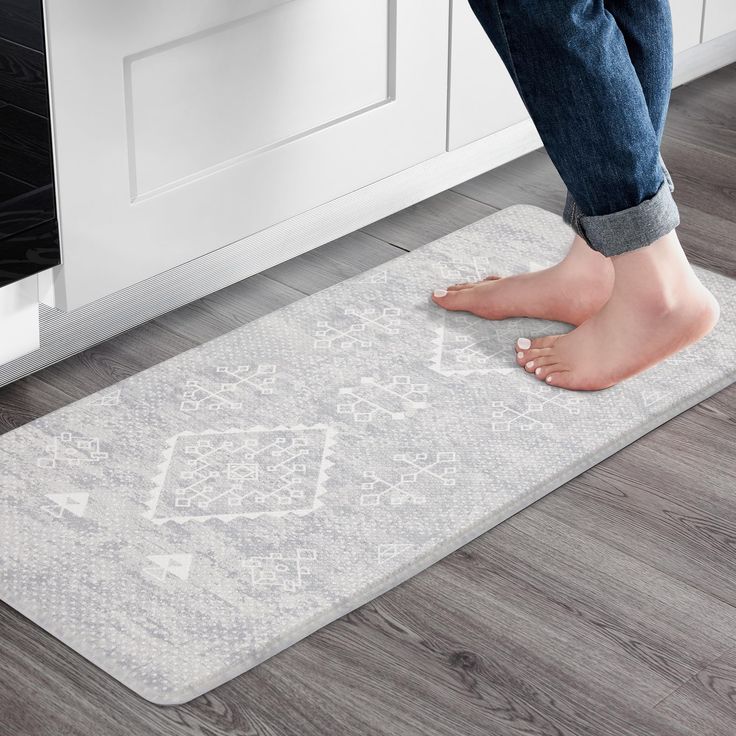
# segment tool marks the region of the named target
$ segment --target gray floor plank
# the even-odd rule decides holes
[[[672,175],[675,187],[674,195],[678,203],[695,208],[707,214],[714,215],[736,223],[736,190],[733,173],[736,168],[736,158],[689,143],[665,137],[662,143],[662,154]]]
[[[668,137],[684,141],[726,154],[736,156],[736,115],[733,104],[733,91],[736,86],[736,65],[731,65],[707,76],[693,81],[673,91],[668,112],[666,130]]]
[[[498,209],[517,204],[532,204],[557,213],[561,214],[565,202],[566,188],[544,149],[539,149],[524,157],[473,178],[452,188],[456,192]]]
[[[297,257],[266,270],[263,275],[288,286],[305,294],[311,294],[386,262],[401,255],[403,251],[359,230]]]
[[[677,190],[676,194],[681,223],[678,229],[679,238],[689,260],[693,263],[721,273],[732,278],[736,278],[736,227],[732,221],[720,216],[703,212],[695,207],[683,203]]]
[[[584,561],[585,566],[598,578],[609,581],[608,595],[618,590],[620,584],[628,591],[636,590],[636,599],[648,603],[655,602],[658,617],[677,629],[693,635],[693,621],[699,621],[695,636],[703,642],[697,646],[701,657],[709,658],[708,649],[718,650],[736,643],[736,607],[712,597],[695,587],[664,573],[638,559],[626,550],[618,549],[581,531],[544,511],[540,504],[536,504],[506,521],[507,526],[535,539],[538,544],[542,544],[554,559],[559,554],[563,560],[572,557],[574,561]]]
[[[660,427],[421,574],[209,694],[181,707],[161,708],[145,702],[7,606],[0,604],[0,734],[18,736],[125,736],[321,735],[429,736],[538,734],[562,736],[681,736],[736,733],[733,701],[736,623],[736,386],[732,386]],[[541,149],[299,257],[182,308],[0,390],[0,432],[26,422],[302,297],[384,262],[506,206],[526,202],[560,213],[565,189],[545,152]],[[693,262],[736,276],[735,206],[733,168],[736,64],[674,91],[663,153],[675,177],[683,243]]]
[[[405,250],[412,250],[424,244],[435,240],[466,225],[491,214],[499,209],[449,190],[422,201],[395,214],[362,228],[362,231]]]
[[[677,453],[667,451],[680,423],[689,422],[688,411],[599,464],[537,503],[544,512],[617,549],[628,553],[659,571],[700,590],[717,600],[736,606],[736,505],[731,478],[736,464],[736,437],[733,433],[724,439],[692,426],[686,432],[689,439],[689,458],[674,457],[686,451],[682,445]],[[708,444],[719,440],[730,444],[713,467],[701,458],[709,452]],[[729,413],[736,416],[736,385],[718,394],[717,402],[729,399]],[[680,473],[668,473],[670,463],[680,463]]]
[[[199,300],[158,317],[155,322],[173,333],[195,340],[199,344],[206,342],[304,297],[304,293],[260,274],[256,274]]]
[[[707,734],[711,736],[733,736],[736,719],[736,649],[730,651],[704,668],[687,683],[679,688],[657,705],[656,711],[666,714],[684,724],[694,733]]]

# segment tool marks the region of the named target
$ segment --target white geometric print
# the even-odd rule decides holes
[[[304,565],[305,561],[310,562],[316,559],[316,551],[308,549],[298,549],[292,557],[287,557],[279,553],[273,553],[266,557],[251,557],[243,561],[243,568],[250,571],[252,585],[258,587],[276,587],[288,592],[293,592],[302,587],[303,577],[311,574],[311,569]]]
[[[479,373],[496,373],[506,375],[517,369],[511,358],[513,354],[511,346],[517,337],[518,326],[509,320],[491,321],[469,314],[461,314],[444,310],[439,318],[439,325],[434,329],[436,336],[433,340],[434,351],[430,365],[433,370],[445,376],[464,375]]]
[[[396,481],[386,480],[373,471],[364,471],[363,477],[369,479],[361,485],[362,490],[371,492],[362,494],[360,500],[361,506],[377,506],[386,503],[391,506],[398,506],[406,504],[424,504],[427,499],[421,489],[427,486],[418,486],[418,480],[433,482],[439,481],[443,486],[453,486],[456,479],[447,477],[455,473],[456,468],[453,464],[456,459],[456,452],[435,452],[433,461],[428,460],[428,453],[402,453],[393,455],[393,460],[408,467],[409,472],[403,472],[406,468],[399,468],[400,476]]]
[[[183,393],[182,401],[180,407],[180,411],[194,411],[205,408],[215,410],[223,408],[232,409],[240,409],[243,405],[242,401],[234,401],[230,397],[240,385],[248,385],[254,388],[261,394],[269,394],[273,393],[275,366],[271,364],[262,364],[255,367],[248,365],[243,365],[232,368],[225,366],[215,366],[215,372],[221,375],[222,380],[218,383],[207,386],[193,379],[186,382],[187,391]],[[229,380],[224,380],[226,376]]]
[[[536,428],[548,430],[556,426],[550,421],[545,421],[536,415],[542,415],[548,407],[564,408],[570,415],[576,415],[580,413],[580,406],[582,399],[576,393],[557,388],[553,392],[548,385],[540,385],[533,388],[525,387],[519,390],[519,394],[525,398],[525,404],[523,408],[519,409],[510,404],[503,401],[491,401],[488,405],[491,410],[490,415],[493,420],[491,428],[495,432],[504,432],[514,429],[528,430]]]
[[[461,283],[478,281],[490,275],[501,275],[498,267],[489,257],[472,257],[471,259],[465,260],[456,260],[449,258],[445,258],[439,261],[438,265],[440,269],[441,277],[448,283]]]
[[[78,517],[83,517],[88,504],[89,494],[81,492],[73,492],[71,493],[66,493],[46,494],[46,497],[56,505],[52,506],[43,506],[42,509],[51,515],[59,518],[63,516],[64,510]]]
[[[655,389],[651,391],[646,391],[642,393],[642,401],[644,407],[649,407],[661,400],[665,398],[669,395],[667,391],[660,389]]]
[[[100,407],[111,406],[115,406],[119,405],[121,397],[121,389],[113,389],[94,397],[90,402],[90,405]]]
[[[342,315],[331,323],[326,320],[316,321],[319,328],[315,333],[314,347],[319,349],[348,348],[355,346],[364,348],[372,346],[371,333],[393,335],[398,334],[398,329],[400,309],[392,306],[379,309],[372,307],[357,308],[351,307],[343,310]]]
[[[377,557],[379,563],[385,563],[392,559],[413,548],[413,544],[399,543],[391,543],[387,544],[379,544],[377,547]]]
[[[233,428],[223,431],[208,430],[198,433],[185,431],[169,439],[150,500],[148,517],[156,523],[219,520],[230,521],[236,518],[255,518],[262,516],[304,515],[312,512],[321,505],[320,496],[324,495],[327,470],[332,464],[329,459],[335,439],[335,430],[328,425],[317,424],[310,426]]]
[[[37,463],[39,467],[48,468],[56,468],[62,465],[76,467],[86,464],[94,464],[108,458],[108,453],[100,451],[100,442],[98,438],[90,437],[76,436],[67,431],[53,438],[52,444],[48,445],[44,450],[51,456],[38,458]]]
[[[144,568],[143,573],[159,581],[163,581],[169,573],[182,580],[188,579],[192,561],[192,555],[184,553],[177,553],[173,554],[151,555],[146,558],[155,564],[151,567]]]
[[[354,420],[360,422],[369,422],[381,415],[386,415],[394,419],[401,419],[419,409],[427,408],[426,396],[428,391],[428,384],[413,383],[408,375],[393,376],[390,382],[382,383],[373,377],[361,377],[359,386],[339,388],[340,397],[346,397],[337,405],[337,413],[342,414],[351,414]]]
[[[372,284],[381,283],[387,283],[387,271],[381,270],[370,274],[369,278],[367,279],[369,283],[374,283]]]

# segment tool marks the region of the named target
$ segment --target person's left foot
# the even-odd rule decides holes
[[[576,235],[567,256],[559,263],[549,268],[505,277],[489,276],[477,282],[458,284],[434,291],[432,298],[436,304],[450,311],[466,311],[487,319],[499,320],[511,317],[535,317],[578,325],[597,312],[607,300],[612,290],[614,271],[610,259],[591,249],[583,239]]]

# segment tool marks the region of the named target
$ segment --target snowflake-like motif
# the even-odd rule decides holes
[[[393,455],[394,462],[403,463],[398,480],[386,480],[372,471],[365,471],[362,476],[367,480],[361,484],[362,491],[370,491],[361,495],[359,503],[363,506],[377,506],[387,502],[390,506],[398,506],[406,504],[422,504],[427,501],[423,491],[429,485],[453,486],[456,480],[450,476],[455,473],[456,452],[436,452],[431,460],[428,453],[410,453],[406,452]],[[426,485],[419,484],[419,480],[426,481]]]
[[[242,409],[243,403],[232,397],[240,386],[249,386],[262,394],[269,394],[273,393],[275,366],[270,364],[263,364],[258,366],[243,365],[232,368],[225,366],[215,366],[215,372],[220,375],[220,382],[206,385],[199,381],[193,379],[187,381],[180,406],[181,411],[196,411],[202,409],[218,410],[222,408],[231,409]]]
[[[387,416],[393,419],[400,419],[428,406],[426,399],[428,388],[427,384],[413,383],[408,375],[393,376],[389,382],[383,384],[373,377],[362,377],[359,386],[343,387],[338,390],[341,398],[336,411],[341,414],[351,414],[354,420],[360,422],[372,421],[379,416]]]
[[[315,334],[314,347],[320,349],[349,348],[356,347],[363,348],[370,347],[373,343],[373,335],[378,334],[394,335],[399,333],[399,321],[400,309],[392,306],[380,308],[368,306],[362,308],[350,307],[342,311],[342,315],[337,317],[331,322],[321,320],[317,322],[318,329]]]
[[[100,450],[100,443],[99,438],[79,436],[69,432],[64,432],[53,438],[52,443],[45,448],[47,456],[36,459],[38,466],[45,468],[56,468],[62,465],[70,467],[78,467],[97,463],[108,458],[108,453]]]
[[[492,431],[505,432],[514,429],[520,429],[524,431],[535,429],[541,429],[548,430],[553,428],[553,423],[545,420],[549,407],[563,409],[573,416],[580,413],[581,398],[568,390],[555,388],[545,384],[531,389],[526,387],[521,389],[520,393],[524,399],[524,406],[519,408],[501,400],[490,402],[492,423],[491,427]]]

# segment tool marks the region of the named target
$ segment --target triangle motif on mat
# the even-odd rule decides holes
[[[184,553],[177,553],[175,554],[151,555],[146,558],[155,564],[153,567],[144,568],[144,572],[151,577],[157,580],[162,581],[170,574],[182,580],[186,580],[188,578],[192,560],[192,555]]]
[[[518,326],[508,320],[492,321],[473,315],[442,310],[439,325],[435,328],[434,353],[430,367],[437,372],[447,376],[480,373],[497,373],[505,375],[517,369],[513,357],[512,347],[517,337]]]
[[[88,503],[89,494],[81,492],[69,493],[47,494],[45,497],[52,501],[56,505],[42,507],[45,511],[53,516],[60,517],[67,511],[71,514],[78,517],[83,517]]]

